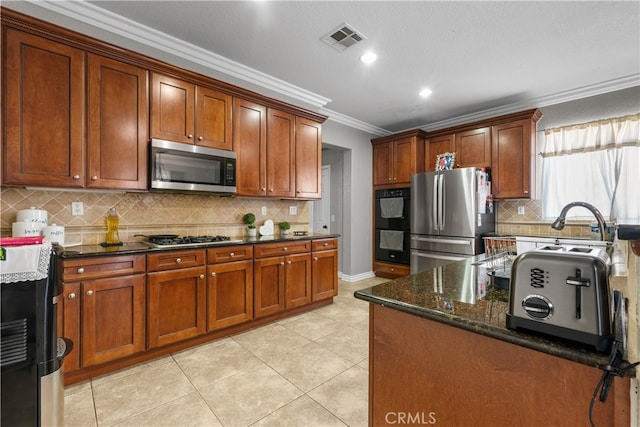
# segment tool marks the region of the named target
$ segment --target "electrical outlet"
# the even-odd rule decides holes
[[[262,206],[261,209],[261,215],[266,215],[267,213],[267,208],[266,206]]]
[[[290,206],[289,209],[289,214],[292,215],[297,215],[297,206]]]
[[[525,213],[525,207],[523,206],[519,206],[518,205],[517,210],[518,215],[524,215]]]
[[[73,202],[71,203],[71,207],[72,215],[74,216],[78,216],[83,215],[84,211],[82,202]]]

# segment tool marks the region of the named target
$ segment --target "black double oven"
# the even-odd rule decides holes
[[[375,259],[379,261],[405,264],[410,265],[410,188],[400,188],[398,189],[375,190]]]

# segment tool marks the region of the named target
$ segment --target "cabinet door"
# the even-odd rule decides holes
[[[227,150],[232,150],[232,96],[208,88],[196,87],[196,118],[195,129],[196,139],[195,143],[198,145]]]
[[[148,273],[148,342],[149,348],[158,347],[204,334],[206,330],[206,293],[205,266],[162,272]]]
[[[532,152],[531,145],[531,120],[522,120],[492,127],[492,154],[493,158],[492,165],[492,193],[497,198],[531,198],[530,185],[531,162],[535,160],[535,156]]]
[[[454,151],[454,142],[455,134],[449,134],[427,139],[426,156],[426,160],[425,171],[434,171],[437,160],[437,155]],[[458,163],[458,159],[456,158],[456,162]]]
[[[66,338],[71,340],[73,344],[72,351],[64,358],[63,365],[64,372],[71,372],[80,369],[81,330],[80,323],[80,283],[73,283],[69,284],[65,283],[63,287],[62,297],[58,299],[58,336]]]
[[[82,361],[83,367],[99,364],[134,354],[145,349],[145,274],[92,280],[82,282]]]
[[[233,125],[233,146],[237,156],[236,163],[236,194],[247,196],[266,196],[266,107],[255,103],[236,98],[234,102]]]
[[[455,141],[456,163],[463,167],[491,167],[491,127],[476,129],[455,134]]]
[[[410,185],[411,181],[411,175],[416,172],[414,165],[416,157],[414,153],[415,139],[413,138],[405,138],[394,142],[393,149],[393,157],[392,180],[393,184],[406,184]]]
[[[7,27],[5,34],[6,58],[4,65],[5,90],[3,104],[6,109],[4,137],[4,175],[3,184],[63,187],[84,187],[84,181],[84,77],[84,52],[79,50]]]
[[[338,250],[330,250],[328,251],[314,252],[312,255],[312,300],[315,301],[332,297],[337,295],[338,291]]]
[[[151,124],[151,137],[192,144],[194,143],[195,109],[195,85],[173,78],[159,74],[152,74]]]
[[[207,267],[208,277],[207,308],[208,318],[207,331],[219,329],[251,320],[253,316],[253,261],[235,262],[218,264]]]
[[[376,144],[372,146],[373,164],[373,185],[385,185],[392,184],[392,165],[393,159],[392,142],[386,142],[384,143]]]
[[[285,308],[285,280],[284,257],[275,257],[260,259],[254,261],[254,317],[257,318],[266,316],[281,311]]]
[[[295,196],[300,198],[311,199],[320,199],[322,195],[321,193],[322,179],[322,143],[321,124],[301,117],[296,117],[295,144]]]
[[[147,188],[147,179],[148,103],[147,70],[95,55],[88,54],[88,103],[89,107],[87,137],[87,188],[105,188],[143,190]]]
[[[267,196],[286,197],[295,197],[295,192],[294,157],[296,149],[295,132],[295,116],[281,111],[269,108],[267,111],[267,147],[266,152]]]
[[[285,260],[285,308],[291,308],[305,305],[311,302],[311,254],[297,254],[287,256]]]

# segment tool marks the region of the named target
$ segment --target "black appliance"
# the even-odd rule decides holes
[[[410,198],[411,192],[410,188],[375,190],[375,260],[404,264],[410,264]]]
[[[9,247],[2,246],[0,250],[1,304],[1,341],[0,346],[1,384],[1,425],[6,426],[63,426],[64,392],[62,369],[63,358],[71,351],[72,342],[57,337],[57,298],[61,293],[55,277],[56,257],[49,243],[25,246]],[[14,271],[17,264],[37,266],[35,270]],[[18,264],[19,257],[27,261]]]
[[[236,156],[235,152],[194,145],[156,139],[152,139],[150,154],[150,190],[155,191],[170,191],[204,193],[231,194],[236,193]]]

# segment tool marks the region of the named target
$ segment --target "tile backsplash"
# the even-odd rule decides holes
[[[542,215],[542,202],[539,200],[503,200],[499,201],[498,216],[498,232],[502,234],[509,235],[544,236],[556,236],[582,238],[590,238],[591,234],[590,221],[568,221],[564,229],[560,231],[555,230],[551,228],[552,219],[545,219]],[[524,207],[524,214],[518,214],[518,207]]]
[[[110,208],[115,207],[120,215],[119,233],[121,241],[132,241],[141,240],[133,234],[223,235],[232,236],[246,236],[246,227],[242,222],[242,216],[249,211],[256,215],[258,226],[268,219],[273,220],[275,225],[282,221],[289,221],[292,231],[307,231],[309,227],[309,215],[310,203],[306,201],[272,199],[160,193],[127,193],[75,192],[59,190],[35,190],[20,188],[2,188],[0,195],[0,231],[2,236],[10,236],[12,225],[16,220],[16,211],[33,207],[48,211],[48,223],[65,226],[65,243],[97,244],[104,241],[106,231],[105,218]],[[82,202],[84,211],[83,215],[72,216],[71,202]],[[297,215],[289,215],[289,206],[297,207]],[[267,215],[261,215],[261,207],[266,207]]]

